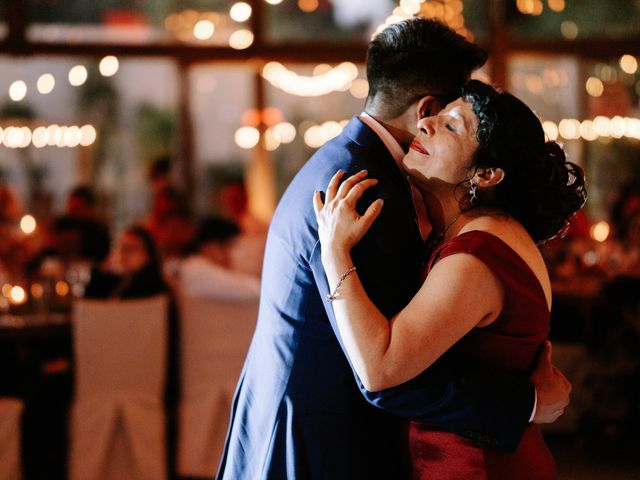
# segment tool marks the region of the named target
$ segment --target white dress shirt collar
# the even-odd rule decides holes
[[[401,146],[398,142],[384,126],[366,112],[362,112],[359,117],[360,119],[376,133],[386,146],[399,168],[401,167],[401,162],[405,154],[405,153]]]

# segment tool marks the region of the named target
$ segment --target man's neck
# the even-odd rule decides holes
[[[414,136],[407,128],[407,123],[405,117],[400,117],[392,119],[385,119],[373,112],[367,111],[365,112],[382,125],[401,146],[405,152],[408,151],[409,146],[414,137]]]

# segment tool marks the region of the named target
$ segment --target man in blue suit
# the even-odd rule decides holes
[[[514,450],[535,409],[534,421],[554,421],[568,401],[570,385],[548,362],[542,361],[534,383],[461,363],[451,351],[433,366],[406,384],[376,393],[366,391],[352,369],[341,342],[331,308],[325,297],[329,292],[321,261],[312,197],[316,190],[322,190],[339,168],[350,174],[365,169],[380,182],[368,192],[363,207],[376,198],[384,198],[385,207],[372,228],[352,253],[358,273],[371,299],[390,318],[406,305],[420,286],[425,250],[408,183],[398,164],[414,135],[418,118],[435,113],[459,94],[460,85],[486,60],[486,53],[436,21],[415,18],[389,27],[372,41],[368,51],[367,70],[370,90],[363,115],[353,118],[340,135],[319,149],[295,177],[280,201],[271,225],[266,248],[259,318],[232,407],[231,426],[217,478],[228,480],[289,479],[410,479],[407,439],[402,418],[415,418],[504,450]]]

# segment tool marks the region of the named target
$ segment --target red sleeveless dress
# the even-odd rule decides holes
[[[549,332],[549,311],[543,290],[536,276],[520,256],[498,237],[484,231],[471,231],[460,235],[438,247],[431,256],[427,272],[441,259],[457,253],[469,253],[485,263],[504,285],[505,301],[503,312],[494,322],[486,327],[474,329],[456,344],[455,348],[470,360],[515,373],[529,374],[535,367],[539,351]],[[417,422],[411,422],[409,428],[411,452],[414,479],[435,480],[465,479],[544,480],[556,478],[555,464],[537,425],[529,424],[525,431],[517,449],[514,453],[506,453],[481,445],[456,434],[434,430],[427,425]]]

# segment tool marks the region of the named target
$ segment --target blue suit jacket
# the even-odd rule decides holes
[[[379,196],[386,200],[381,214],[352,254],[367,293],[389,319],[407,304],[419,287],[424,252],[406,182],[380,138],[358,118],[353,118],[341,134],[317,151],[292,181],[277,207],[267,239],[259,318],[234,400],[228,438],[218,476],[227,480],[286,479],[409,479],[407,442],[400,417],[415,418],[507,450],[515,448],[533,407],[533,388],[526,379],[518,379],[460,364],[452,352],[444,356],[433,366],[408,383],[375,394],[365,390],[355,374],[343,350],[330,304],[324,299],[329,289],[320,259],[320,247],[311,199],[315,190],[324,190],[338,168],[353,173],[365,168],[380,182],[362,199],[362,208]]]

